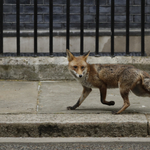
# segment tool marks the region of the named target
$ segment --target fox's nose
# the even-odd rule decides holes
[[[83,75],[79,75],[80,79],[82,76]]]

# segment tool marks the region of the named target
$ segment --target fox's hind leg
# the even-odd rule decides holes
[[[139,71],[133,68],[130,69],[125,69],[123,73],[122,71],[122,75],[120,77],[118,84],[120,91],[120,93],[123,99],[124,103],[122,107],[116,114],[120,114],[122,112],[130,106],[129,98],[129,94],[130,90],[134,89],[134,88],[141,79],[140,73],[138,72]]]
[[[99,88],[100,92],[100,99],[102,104],[108,105],[111,106],[109,105],[114,105],[116,103],[113,101],[106,101],[106,97],[107,89],[105,85],[104,85]]]
[[[82,94],[76,104],[72,106],[67,107],[68,110],[74,110],[81,105],[81,104],[90,93],[92,90],[91,88],[83,87],[83,91]]]
[[[124,101],[124,103],[121,109],[117,112],[115,113],[118,114],[119,114],[123,111],[130,106],[129,97],[128,99],[129,91],[130,90],[125,90],[120,88],[120,93]]]

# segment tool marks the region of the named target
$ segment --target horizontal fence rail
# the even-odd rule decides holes
[[[3,37],[4,39],[3,32],[3,9],[4,3],[3,5],[3,0],[1,0],[0,3],[0,55],[3,56],[64,56],[65,54],[65,49],[70,49],[70,0],[66,0],[66,35],[65,33],[66,39],[66,47],[64,47],[64,53],[62,53],[58,54],[53,51],[53,40],[54,36],[53,31],[53,16],[54,18],[53,9],[54,5],[53,4],[53,0],[49,0],[49,53],[38,53],[38,17],[37,0],[34,0],[34,41],[33,46],[34,44],[34,49],[32,54],[26,53],[21,53],[20,46],[20,36],[21,38],[20,31],[20,0],[16,0],[16,40],[17,38],[16,46],[17,48],[16,53],[4,53],[3,48]],[[115,1],[111,0],[111,30],[111,45],[110,52],[108,53],[103,53],[99,52],[99,43],[100,29],[99,24],[101,23],[99,19],[100,17],[100,1],[96,0],[95,21],[95,52],[90,54],[90,55],[97,56],[108,56],[127,55],[131,55],[144,56],[145,54],[145,0],[141,0],[141,52],[139,53],[132,53],[129,48],[130,46],[129,40],[130,34],[129,26],[130,22],[130,1],[126,0],[126,51],[123,53],[117,53],[116,54],[114,44],[115,46],[115,31],[114,27],[115,23],[114,19],[115,17]],[[78,53],[75,53],[75,55],[83,55],[84,53],[84,0],[80,0],[80,49]]]

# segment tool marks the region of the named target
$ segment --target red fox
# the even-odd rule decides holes
[[[86,61],[90,53],[90,51],[85,54],[82,56],[76,57],[68,50],[66,50],[67,56],[69,62],[68,64],[68,68],[71,74],[80,82],[83,87],[83,91],[79,99],[75,105],[67,107],[68,110],[73,110],[80,106],[81,104],[89,94],[92,90],[92,88],[98,88],[100,92],[100,97],[102,104],[110,105],[114,105],[116,103],[113,101],[106,101],[106,96],[107,88],[118,88],[120,89],[120,93],[124,101],[122,108],[115,114],[119,114],[123,111],[128,107],[130,106],[130,104],[128,96],[130,91],[132,91],[135,95],[145,97],[145,96],[149,96],[150,98],[150,75],[147,73],[141,70],[135,68],[134,66],[130,65],[125,65],[115,64],[117,65],[111,64],[103,64],[105,65],[99,64],[88,64]]]

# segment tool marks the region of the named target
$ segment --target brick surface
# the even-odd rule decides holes
[[[140,23],[141,21],[141,16],[140,15],[137,15],[133,16],[133,21],[137,23]]]
[[[21,0],[20,3],[21,4],[30,4],[30,0]]]
[[[150,23],[150,15],[146,16],[146,22],[149,23]]]
[[[141,0],[134,0],[134,4],[136,5],[140,5],[141,4]]]
[[[20,22],[31,22],[31,15],[20,15]]]
[[[4,3],[9,4],[16,4],[16,0],[5,0]]]
[[[16,15],[4,15],[4,22],[9,22],[7,23],[12,22],[16,22]]]
[[[34,17],[34,0],[21,0],[20,3],[20,13],[21,29],[33,29]],[[54,7],[53,8],[54,29],[65,29],[66,27],[66,4],[67,0],[57,0],[53,1],[53,3]],[[16,0],[5,0],[4,3],[4,29],[15,29],[16,19]],[[84,0],[84,15],[85,29],[94,29],[95,27],[96,9],[96,0]],[[38,25],[39,29],[48,29],[49,27],[49,0],[37,0],[38,6]],[[99,8],[100,18],[99,16],[100,22],[99,27],[102,28],[110,28],[111,18],[111,0],[99,0],[99,4],[100,4]],[[126,22],[126,0],[115,0],[115,22],[118,22],[117,23],[114,28],[125,28]],[[141,8],[140,3],[141,5],[141,0],[130,0],[130,27],[133,28],[140,28],[140,22]],[[81,28],[80,27],[80,5],[81,1],[79,0],[70,0],[70,28],[77,29]],[[150,19],[149,20],[150,10],[150,0],[145,0],[145,6],[146,4],[145,11],[146,15],[145,17],[146,25],[145,23],[146,28],[149,28],[148,24]]]
[[[146,6],[148,7],[145,7],[145,12],[146,14],[150,14],[150,6]]]
[[[3,9],[4,14],[7,13],[8,13],[8,14],[12,12],[12,6],[10,5],[5,5]]]
[[[37,22],[39,23],[43,23],[43,15],[38,15],[37,18]],[[34,20],[34,15],[32,15],[32,21],[31,21],[33,24]]]
[[[119,13],[123,14],[126,14],[126,7],[124,6],[120,6],[122,7],[115,7],[115,13],[121,14]]]
[[[44,4],[44,0],[37,0],[37,4]],[[34,0],[30,0],[32,5],[33,3],[34,5]]]
[[[148,5],[150,5],[150,0],[147,0],[146,3]]]

